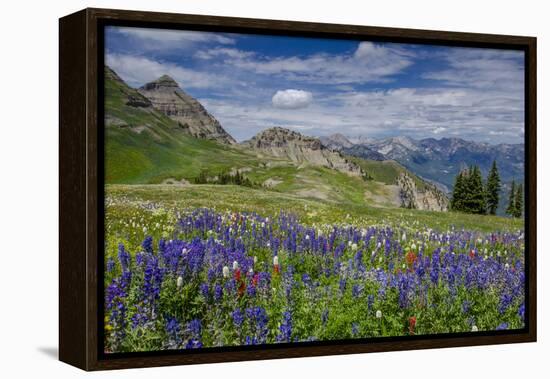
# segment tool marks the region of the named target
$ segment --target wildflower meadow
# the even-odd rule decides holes
[[[522,229],[503,231],[479,231],[451,226],[444,230],[437,230],[406,219],[389,223],[361,223],[349,216],[339,223],[306,223],[289,208],[269,215],[246,211],[216,210],[202,207],[181,209],[175,206],[168,210],[153,202],[142,202],[126,214],[120,211],[120,198],[107,203],[105,268],[104,331],[106,352],[125,352],[267,344],[445,333],[474,332],[522,328],[524,324],[524,235]]]

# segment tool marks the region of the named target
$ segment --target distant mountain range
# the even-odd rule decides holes
[[[376,160],[395,160],[419,176],[434,183],[447,192],[451,191],[456,174],[463,168],[474,164],[479,166],[483,174],[486,175],[493,161],[496,160],[501,178],[506,187],[511,180],[522,181],[524,176],[524,144],[498,144],[494,145],[465,140],[458,138],[443,138],[439,139],[429,138],[418,140],[403,136],[382,139],[348,138],[340,134],[320,138],[326,146],[349,155]]]

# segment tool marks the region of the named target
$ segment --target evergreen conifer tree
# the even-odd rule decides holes
[[[486,212],[485,194],[481,172],[478,166],[473,166],[470,171],[469,186],[467,193],[469,193],[469,199],[468,204],[469,212],[477,214],[485,214]]]
[[[491,168],[487,178],[486,191],[486,200],[487,210],[490,215],[495,215],[498,207],[499,201],[499,195],[501,188],[500,179],[497,166],[495,160],[494,160]]]
[[[509,216],[514,216],[516,207],[515,205],[516,193],[516,189],[515,182],[516,181],[512,180],[510,193],[508,205],[506,209],[506,214],[511,215]]]
[[[464,203],[465,179],[466,179],[463,171],[460,171],[455,178],[455,183],[453,188],[453,192],[451,202],[451,209],[455,211],[460,211],[460,212],[464,211]]]
[[[514,204],[514,217],[518,218],[522,216],[523,212],[524,199],[523,198],[523,187],[521,183],[516,187],[516,190]]]

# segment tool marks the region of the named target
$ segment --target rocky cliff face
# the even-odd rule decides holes
[[[430,184],[425,184],[425,188],[421,189],[417,187],[415,182],[409,175],[402,173],[397,180],[397,184],[399,188],[399,195],[402,207],[415,209],[437,211],[448,211],[448,198],[439,190],[434,186]]]
[[[178,122],[179,127],[185,132],[197,138],[209,139],[226,144],[233,144],[237,142],[227,133],[216,119],[195,99],[183,91],[179,86],[176,81],[167,75],[164,75],[156,80],[146,84],[138,89],[139,93],[149,100],[154,108],[163,113],[172,119]]]
[[[360,167],[344,158],[339,152],[326,148],[319,139],[312,137],[305,136],[297,132],[285,128],[277,127],[264,130],[249,140],[242,143],[243,146],[275,157],[287,159],[299,164],[306,163],[331,168],[352,175],[360,176],[364,174]]]

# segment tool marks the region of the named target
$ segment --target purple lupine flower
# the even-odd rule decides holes
[[[236,328],[240,328],[242,325],[244,321],[244,316],[239,308],[238,308],[234,310],[231,315],[233,319],[233,322]]]
[[[192,319],[187,325],[187,330],[194,338],[199,339],[200,339],[201,331],[202,327],[201,322],[199,319]]]
[[[525,303],[522,303],[519,308],[518,310],[518,314],[519,316],[522,320],[523,322],[525,319]]]
[[[200,288],[201,295],[207,300],[209,299],[209,288],[208,283],[201,283]]]
[[[145,311],[142,307],[138,307],[138,309],[132,316],[131,321],[131,325],[132,329],[136,329],[138,327],[145,325],[149,320],[148,316]]]
[[[214,298],[215,302],[219,302],[222,299],[223,295],[223,289],[221,285],[220,284],[216,284],[214,288]]]
[[[267,325],[268,321],[268,317],[266,312],[264,308],[260,307],[252,307],[246,309],[246,316],[250,319],[254,326],[255,331],[255,335],[258,343],[265,343],[266,338],[268,333]]]
[[[462,304],[462,312],[464,313],[468,313],[470,310],[471,306],[471,302],[467,300],[464,300]]]
[[[279,328],[279,334],[277,337],[277,341],[280,342],[291,342],[292,328],[292,317],[290,312],[286,311],[283,315],[283,322],[282,322],[280,327]]]
[[[152,254],[153,252],[153,239],[151,236],[147,236],[142,243],[142,247],[144,251],[144,252]]]
[[[108,273],[112,273],[114,271],[115,267],[115,262],[113,258],[111,257],[110,256],[107,260],[106,269]]]
[[[256,295],[256,287],[253,285],[248,285],[247,288],[247,295],[250,297],[255,297]]]
[[[192,338],[193,339],[189,339],[185,347],[187,349],[195,349],[202,348],[203,346],[202,342],[200,340]]]
[[[355,298],[359,297],[361,294],[362,289],[361,288],[358,284],[354,284],[352,287],[352,296]]]
[[[511,295],[507,294],[503,294],[500,299],[499,310],[500,314],[504,314],[506,311],[510,306],[513,300],[513,298]]]
[[[509,324],[505,322],[500,324],[496,327],[495,331],[496,330],[505,330],[509,328]]]
[[[343,293],[344,293],[346,289],[347,282],[346,279],[340,279],[339,284],[339,288],[342,294]]]
[[[130,267],[131,258],[130,255],[125,249],[124,245],[121,242],[118,246],[118,256],[121,267],[123,272],[128,271]]]
[[[166,320],[165,329],[169,339],[168,343],[170,348],[174,348],[181,344],[181,339],[180,332],[181,330],[180,325],[176,318],[170,317]]]

